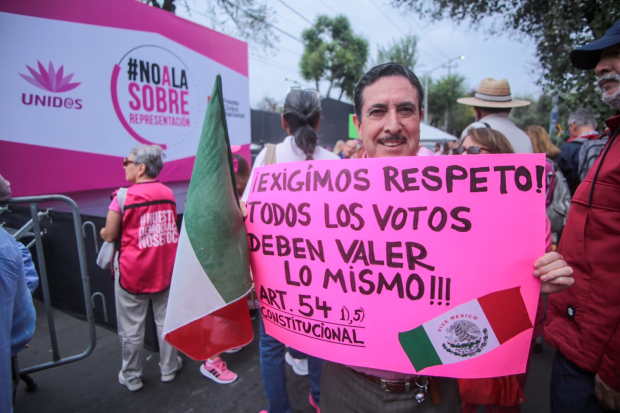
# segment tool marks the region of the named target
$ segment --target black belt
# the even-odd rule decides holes
[[[355,373],[359,375],[368,381],[378,385],[383,390],[387,392],[396,393],[408,393],[413,390],[415,391],[419,390],[419,387],[416,383],[416,379],[418,379],[425,376],[410,377],[402,379],[396,380],[388,380],[375,376],[363,373],[352,369]],[[423,380],[426,381],[428,384],[428,380]]]

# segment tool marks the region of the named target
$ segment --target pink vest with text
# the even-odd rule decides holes
[[[176,225],[177,218],[175,198],[171,190],[155,180],[134,185],[128,188],[124,209],[120,242],[119,266],[120,272],[120,286],[132,294],[155,293],[163,291],[170,287],[173,268],[179,236],[178,229]]]

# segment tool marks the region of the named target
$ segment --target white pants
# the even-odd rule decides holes
[[[156,325],[159,344],[161,375],[169,374],[178,370],[177,350],[162,339],[163,327],[166,312],[169,293],[169,289],[159,293],[138,295],[127,292],[120,285],[119,278],[118,262],[115,258],[114,266],[115,274],[115,297],[118,333],[122,348],[122,372],[126,380],[142,376],[142,351],[144,343],[145,324],[149,301],[152,301],[154,317]]]

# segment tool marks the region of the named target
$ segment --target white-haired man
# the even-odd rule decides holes
[[[575,286],[549,298],[544,338],[558,350],[554,362],[551,381],[551,410],[556,413],[601,412],[605,409],[620,411],[620,277],[618,271],[620,263],[620,162],[620,114],[606,120],[610,139],[575,193],[559,249],[564,258],[574,269]],[[620,112],[620,19],[601,38],[573,51],[570,56],[573,66],[583,70],[595,70],[604,103]]]

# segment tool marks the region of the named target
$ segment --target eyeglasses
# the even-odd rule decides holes
[[[452,152],[453,155],[460,155],[464,153],[465,152],[468,154],[480,154],[482,150],[491,153],[489,152],[492,152],[485,148],[477,146],[471,146],[467,148],[460,146],[460,147],[453,149]]]
[[[301,87],[302,86],[292,86],[288,88],[287,94],[294,90],[298,90],[307,92],[311,93],[316,94],[317,98],[320,98],[320,93],[317,89]]]
[[[127,159],[129,158],[124,158],[123,162],[123,166],[126,167],[130,164],[134,164],[134,161]]]

